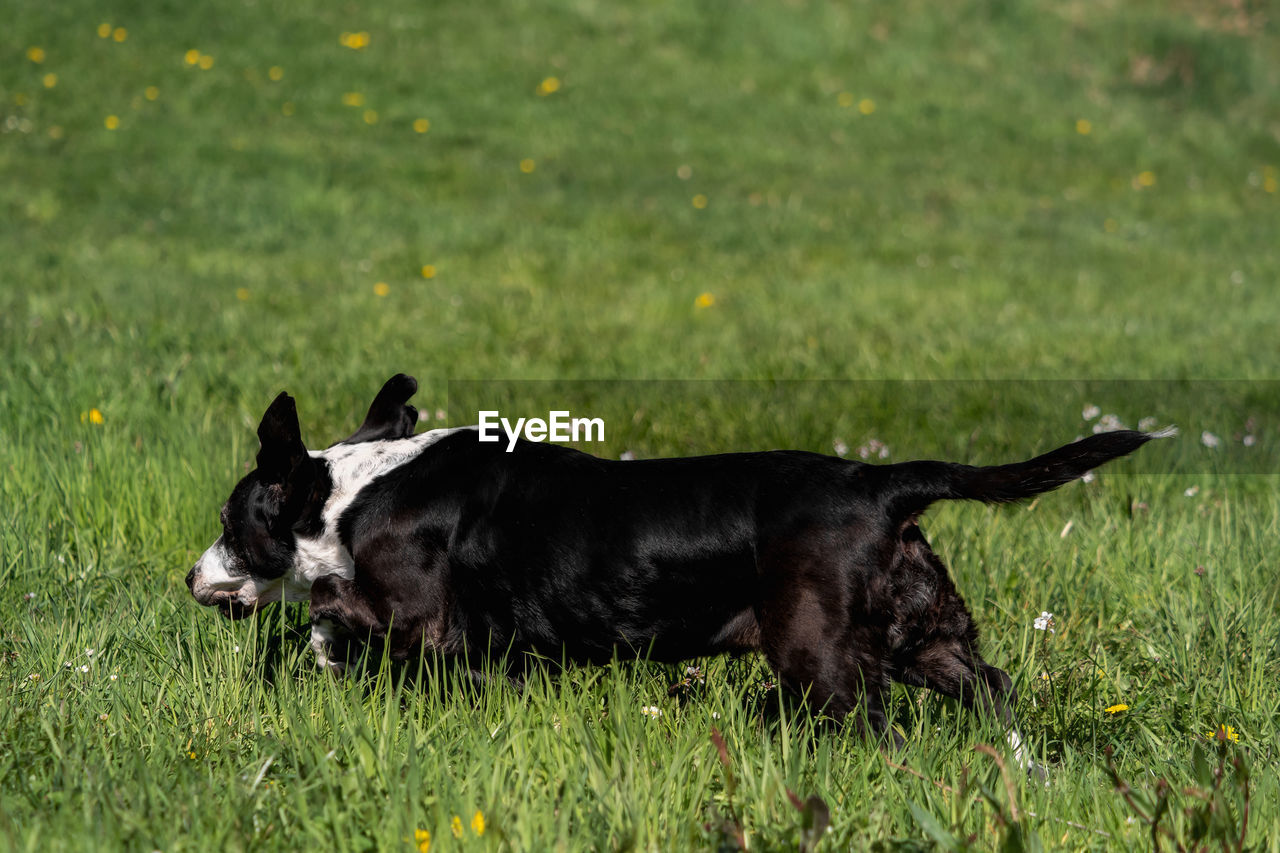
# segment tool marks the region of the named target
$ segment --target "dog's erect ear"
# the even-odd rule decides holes
[[[286,484],[292,480],[299,468],[311,461],[300,435],[300,428],[294,399],[282,391],[268,408],[258,428],[260,447],[257,457],[257,467],[264,481],[268,483]]]
[[[417,422],[418,411],[406,402],[417,392],[418,384],[414,378],[405,374],[397,374],[385,382],[370,407],[364,421],[358,430],[338,444],[351,444],[374,441],[400,439],[412,436]]]

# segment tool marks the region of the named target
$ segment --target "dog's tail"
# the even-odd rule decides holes
[[[1119,430],[1089,436],[1024,462],[995,466],[979,467],[936,461],[914,461],[880,467],[888,477],[885,492],[885,505],[889,516],[896,521],[904,520],[922,511],[937,500],[952,499],[975,500],[992,503],[1010,502],[1031,497],[1057,488],[1116,458],[1129,454],[1153,438],[1165,438],[1176,434],[1176,428],[1171,427],[1155,432]]]

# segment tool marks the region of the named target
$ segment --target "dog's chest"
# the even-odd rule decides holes
[[[458,430],[454,428],[433,430],[404,439],[340,445],[310,455],[325,462],[331,482],[331,490],[321,514],[322,527],[316,536],[297,537],[294,576],[295,585],[308,590],[318,578],[330,575],[350,579],[356,572],[351,552],[340,542],[339,523],[344,513],[361,493],[373,482],[415,458],[426,448]]]

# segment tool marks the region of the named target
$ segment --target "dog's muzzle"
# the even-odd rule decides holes
[[[243,618],[256,610],[257,601],[247,602],[243,601],[245,592],[254,592],[253,585],[248,583],[248,579],[231,572],[228,567],[229,561],[223,550],[221,536],[200,558],[186,576],[186,583],[192,595],[200,605],[216,607],[229,618]]]

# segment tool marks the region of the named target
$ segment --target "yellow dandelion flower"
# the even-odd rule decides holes
[[[123,42],[127,39],[128,35],[126,28],[122,27],[116,27],[112,32],[112,38],[115,42],[119,43]]]
[[[193,66],[199,63],[201,56],[200,50],[195,49],[188,49],[184,55],[184,61],[187,65],[191,65]]]
[[[451,830],[455,838],[461,838],[463,833],[462,821],[459,815],[455,815],[451,818],[450,827],[451,825]]]
[[[1076,132],[1081,135],[1089,135],[1092,130],[1092,123],[1087,119],[1081,118],[1076,121],[1075,126]]]
[[[708,197],[704,194],[698,194],[693,197],[691,202],[694,208],[701,210],[706,208],[708,205]]]
[[[88,413],[88,422],[93,425],[104,425],[104,417],[101,411],[96,408],[91,408]]]
[[[854,95],[850,92],[844,91],[846,92],[840,92],[837,96],[837,102],[840,107],[845,108],[852,107],[855,101]]]
[[[119,126],[119,117],[113,114],[105,117],[104,122],[104,127],[108,130],[116,130]]]
[[[144,90],[144,95],[147,100],[154,101],[159,97],[159,91],[158,87],[151,85]]]
[[[561,83],[557,77],[553,76],[549,76],[540,82],[536,90],[537,96],[547,96],[559,90]]]
[[[296,108],[293,102],[287,101],[282,104],[281,109],[282,114],[286,116],[291,116],[295,114]]]
[[[376,110],[368,109],[363,114],[363,118],[364,122],[371,125],[377,123],[379,116]]]
[[[352,107],[361,107],[364,103],[364,97],[362,93],[358,92],[348,92],[343,94],[342,101],[344,105]]]
[[[342,45],[354,50],[361,50],[369,44],[370,38],[369,33],[365,31],[359,32],[345,32],[341,33],[339,40]]]
[[[1140,187],[1150,187],[1156,184],[1156,175],[1150,170],[1139,173],[1135,180],[1136,185]]]
[[[213,56],[206,54],[200,54],[198,61],[198,66],[203,70],[208,70],[213,67],[215,60]]]
[[[282,67],[278,66],[272,66],[268,71],[268,76],[271,81],[280,81],[284,75],[284,71]]]
[[[1123,703],[1119,703],[1103,709],[1105,713],[1114,715],[1129,710],[1129,706]]]
[[[428,119],[424,118],[417,118],[412,125],[413,129],[416,133],[423,134],[427,133],[430,128],[430,123]]]
[[[534,160],[530,158],[526,158],[521,160],[519,165],[520,171],[526,174],[532,173],[536,169],[536,164]]]
[[[236,298],[241,301],[248,301],[250,298],[250,291],[244,287],[239,287],[235,292]]]
[[[59,79],[57,73],[49,73],[43,76],[43,84],[45,88],[54,88],[57,84]]]
[[[1233,726],[1228,725],[1224,726],[1220,725],[1215,731],[1207,732],[1205,736],[1209,740],[1227,740],[1233,742],[1238,742],[1240,738],[1239,733],[1235,730]]]
[[[390,288],[388,284],[384,282],[376,282],[373,289],[375,294],[380,297],[384,297],[388,295],[390,291]]]
[[[431,845],[431,833],[423,829],[415,829],[414,836],[414,841],[420,853],[428,853]]]
[[[866,115],[871,115],[876,109],[876,104],[872,99],[864,98],[859,102],[858,107],[861,114]]]
[[[197,756],[195,751],[189,751],[187,754],[188,758],[192,760],[195,760]]]
[[[46,53],[42,47],[32,46],[27,49],[26,54],[27,58],[32,62],[38,64],[43,63],[46,57]]]
[[[428,279],[434,278],[437,272],[436,266],[429,264],[421,266],[421,274],[423,278]]]
[[[715,303],[715,298],[713,294],[709,292],[703,292],[697,296],[694,303],[696,308],[702,309],[712,307]]]
[[[106,22],[98,24],[97,31],[97,35],[101,38],[105,39],[111,36],[112,28],[111,23]]]
[[[486,824],[484,816],[480,810],[477,810],[474,815],[471,821],[471,827],[477,836],[483,836]]]

